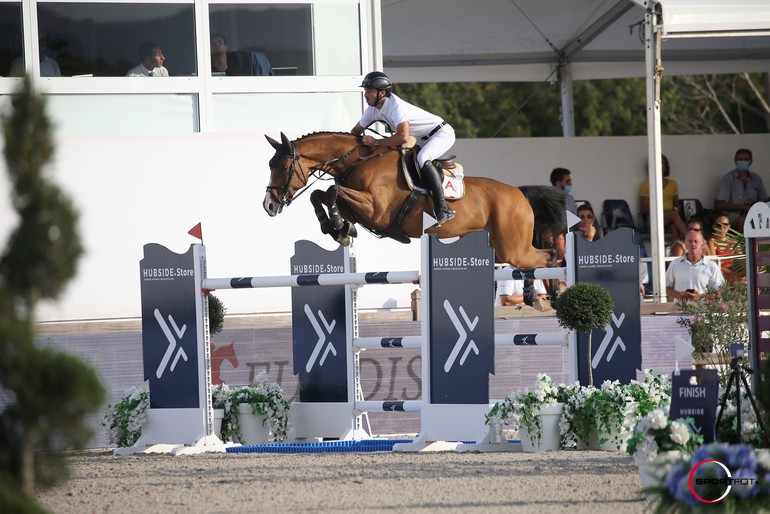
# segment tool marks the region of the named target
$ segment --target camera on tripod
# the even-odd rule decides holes
[[[742,442],[741,402],[742,400],[741,385],[743,385],[744,391],[750,403],[764,439],[770,444],[770,436],[765,427],[756,404],[745,374],[751,375],[753,371],[750,367],[738,361],[744,357],[744,343],[730,343],[730,350],[731,360],[730,364],[731,372],[720,406],[719,412],[717,418],[717,425],[720,423],[731,387],[735,384],[735,398],[737,414],[737,430],[738,440]]]

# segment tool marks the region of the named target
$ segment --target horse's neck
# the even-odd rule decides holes
[[[297,141],[297,152],[309,163],[311,167],[317,167],[351,153],[340,165],[333,166],[334,170],[330,167],[324,167],[324,170],[334,176],[339,176],[347,170],[348,166],[361,156],[360,148],[356,149],[358,142],[355,136],[342,134],[331,134],[333,135],[315,136],[311,136]]]

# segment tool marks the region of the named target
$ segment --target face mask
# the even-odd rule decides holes
[[[750,161],[736,161],[736,169],[739,171],[748,171],[750,163]]]
[[[570,193],[571,189],[572,189],[572,185],[567,185],[563,186],[564,193]]]

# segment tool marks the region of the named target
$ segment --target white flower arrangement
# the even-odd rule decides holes
[[[562,413],[562,417],[559,424],[563,447],[569,447],[577,445],[580,440],[587,444],[589,435],[595,424],[595,417],[589,403],[591,397],[597,389],[592,386],[583,386],[578,382],[563,386],[563,391],[565,402],[565,406]]]
[[[150,404],[149,390],[132,386],[125,391],[122,399],[115,404],[109,404],[101,424],[106,428],[106,433],[109,443],[122,447],[132,446],[140,437],[146,417],[145,413]]]
[[[599,389],[592,386],[582,386],[578,382],[562,387],[565,406],[560,424],[563,447],[575,446],[578,442],[587,443],[590,433],[604,434],[599,438],[599,443],[610,442],[619,449],[623,446],[626,435],[631,431],[633,420],[646,414],[656,408],[670,403],[671,388],[669,376],[658,374],[649,369],[644,372],[644,381],[631,380],[629,384],[622,385],[617,381],[605,381]]]
[[[236,388],[231,388],[226,384],[212,386],[212,404],[214,409],[224,409],[221,438],[225,442],[232,437],[240,438],[238,403],[251,403],[253,412],[267,417],[275,440],[282,441],[287,437],[289,404],[284,400],[282,390],[278,384],[268,382],[266,372],[262,371],[257,376],[253,385]],[[136,443],[141,435],[146,418],[146,411],[150,406],[150,395],[148,389],[132,386],[126,390],[120,401],[113,405],[108,405],[101,424],[105,427],[109,444],[115,444],[119,447],[129,447]]]
[[[756,447],[766,444],[754,410],[744,388],[741,388],[741,441],[738,437],[738,412],[735,391],[733,387],[728,392],[720,387],[720,402],[726,398],[724,410],[717,426],[717,440],[734,444],[746,443]],[[756,405],[762,414],[763,407],[761,403]]]
[[[662,407],[653,410],[637,421],[633,431],[627,443],[627,450],[630,455],[638,455],[642,461],[653,462],[661,452],[680,451],[686,455],[691,455],[703,441],[703,435],[694,434],[687,418],[670,421],[668,407]]]
[[[231,396],[232,392],[230,388],[227,384],[221,384],[217,385],[212,385],[212,405],[214,409],[222,409],[226,411],[230,409],[232,402]]]
[[[560,404],[560,386],[556,386],[553,380],[545,374],[538,374],[536,381],[537,385],[536,389],[532,391],[526,389],[522,391],[515,391],[501,401],[495,404],[487,415],[487,424],[491,424],[497,431],[499,436],[503,438],[503,426],[508,425],[517,430],[526,429],[533,443],[539,443],[542,431],[540,415],[543,408]]]
[[[274,440],[281,441],[286,440],[288,429],[288,419],[289,405],[283,397],[283,391],[277,383],[268,383],[266,371],[260,371],[255,378],[254,384],[235,388],[230,391],[229,400],[223,401],[226,406],[222,426],[222,439],[242,440],[238,407],[242,402],[251,405],[253,414],[265,416],[269,422]]]

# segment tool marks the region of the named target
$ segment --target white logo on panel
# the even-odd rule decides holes
[[[327,336],[330,336],[336,324],[336,320],[332,320],[329,324],[319,309],[318,316],[323,324],[326,332],[322,328],[313,314],[308,304],[304,304],[304,310],[308,319],[318,335],[318,340],[306,365],[306,372],[310,372],[314,365],[322,349]],[[331,353],[335,356],[338,355],[330,339],[319,362],[319,366],[323,366],[328,354]]]
[[[169,345],[156,371],[156,377],[161,378],[177,345],[177,337],[180,342],[186,330],[186,325],[182,325],[181,330],[176,324],[172,316],[168,315],[168,325],[163,318],[158,308],[154,309],[154,315],[159,325],[169,342]],[[182,347],[179,347],[175,357],[170,367],[170,371],[173,372],[181,356],[187,362],[188,358]],[[169,324],[172,326],[176,335],[176,339],[169,328]]]
[[[468,333],[463,326],[461,321],[453,309],[449,301],[445,299],[443,305],[458,334],[458,338],[444,366],[444,370],[448,373],[451,369],[465,342],[468,337]],[[480,319],[477,315],[473,321],[469,319],[463,307],[459,307],[459,311],[462,316],[465,323],[471,333],[472,333]],[[460,360],[460,365],[463,365],[471,351],[479,356],[479,351],[474,341],[470,339],[469,343]]]
[[[598,349],[591,362],[592,368],[596,369],[597,368],[613,337],[615,331],[612,325],[614,324],[616,329],[619,329],[625,318],[625,313],[622,313],[618,319],[613,312],[612,315],[612,323],[607,325],[605,328],[606,333]],[[607,362],[610,362],[614,354],[619,346],[624,352],[626,349],[625,345],[621,338],[617,336],[606,358]]]

